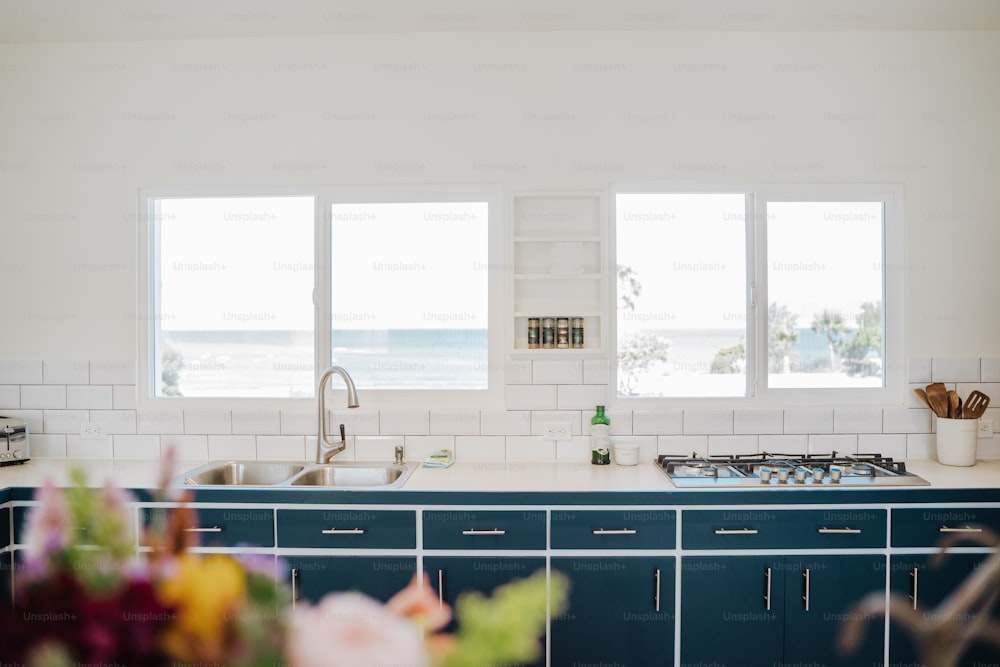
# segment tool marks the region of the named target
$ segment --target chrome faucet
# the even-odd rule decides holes
[[[318,388],[318,406],[319,412],[317,446],[316,462],[321,464],[327,463],[337,454],[343,451],[346,447],[346,438],[343,424],[340,428],[341,439],[339,443],[330,442],[326,429],[325,408],[325,390],[331,376],[335,374],[341,376],[346,384],[348,408],[358,408],[359,404],[356,386],[348,372],[340,366],[329,366],[320,377]]]

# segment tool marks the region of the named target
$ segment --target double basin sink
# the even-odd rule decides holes
[[[210,462],[183,473],[176,479],[179,485],[191,487],[258,487],[281,488],[314,487],[349,489],[393,489],[402,487],[416,467],[415,463],[348,462],[324,464],[285,462],[227,460]]]

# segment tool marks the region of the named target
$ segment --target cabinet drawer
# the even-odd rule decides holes
[[[10,541],[11,529],[10,509],[5,507],[0,509],[0,547],[4,547],[8,545]]]
[[[412,549],[416,547],[416,515],[414,511],[400,510],[334,509],[302,510],[279,510],[277,514],[277,526],[278,546],[285,547],[333,548]]]
[[[914,508],[892,509],[891,546],[896,547],[913,547],[934,546],[944,537],[959,534],[978,534],[985,529],[1000,532],[1000,508],[980,508]]]
[[[885,510],[862,509],[796,510],[736,510],[692,510],[682,512],[682,544],[685,549],[798,548],[877,548],[885,546],[887,514]]]
[[[195,513],[192,525],[185,526],[185,530],[196,535],[200,546],[223,546],[227,547],[246,546],[274,547],[274,513],[272,509],[249,508],[194,508]],[[169,510],[162,508],[141,508],[142,526],[148,526]],[[142,544],[146,544],[144,532]]]
[[[546,549],[546,516],[544,511],[458,511],[424,510],[422,523],[424,547],[428,549],[454,549],[458,550],[475,549],[493,550],[516,549]]]
[[[551,544],[553,549],[673,549],[676,542],[676,512],[672,510],[617,510],[581,511],[553,510],[551,514]]]

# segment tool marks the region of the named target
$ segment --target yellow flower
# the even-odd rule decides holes
[[[164,579],[158,583],[157,592],[161,602],[176,609],[175,619],[164,636],[165,648],[172,656],[189,661],[214,661],[223,655],[231,635],[230,622],[246,599],[246,581],[244,569],[233,558],[220,554],[197,555],[184,554],[178,557]]]

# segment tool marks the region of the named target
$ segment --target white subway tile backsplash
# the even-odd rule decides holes
[[[104,427],[106,433],[110,435],[127,434],[137,434],[137,416],[135,411],[127,410],[90,410],[90,421]]]
[[[213,460],[230,459],[239,459],[252,460],[256,458],[256,438],[251,435],[208,435],[208,446],[209,458]]]
[[[532,383],[533,363],[529,360],[510,360],[504,364],[505,374],[504,380],[507,385],[524,385]]]
[[[508,385],[505,389],[506,405],[508,410],[550,410],[557,409],[557,385],[518,385],[512,386]]]
[[[90,385],[135,385],[137,381],[135,360],[123,360],[121,361],[90,361]]]
[[[137,405],[136,385],[114,385],[112,387],[113,409],[136,409]]]
[[[429,410],[421,411],[381,411],[380,416],[380,435],[429,435]]]
[[[789,408],[784,410],[784,426],[783,433],[788,434],[824,434],[833,433],[833,410],[828,408]]]
[[[578,436],[567,440],[560,440],[556,442],[556,459],[560,461],[576,461],[578,462],[591,460],[591,447],[589,437],[582,436]]]
[[[138,434],[184,434],[184,413],[180,411],[144,411],[137,412],[137,420],[136,429]]]
[[[706,455],[708,450],[708,436],[704,435],[666,435],[657,437],[657,450],[659,455],[682,456],[689,456],[693,453],[697,453],[700,455]]]
[[[90,383],[90,365],[86,362],[60,361],[43,361],[43,384],[86,385]]]
[[[437,410],[432,409],[429,413],[429,435],[478,435],[480,431],[481,416],[480,411],[475,409]]]
[[[574,411],[536,411],[530,413],[531,417],[531,426],[530,435],[543,436],[546,428],[548,424],[559,425],[565,425],[569,427],[571,436],[580,435],[584,432],[581,427],[581,413]]]
[[[759,452],[758,436],[754,435],[708,435],[708,449],[707,454],[711,456],[726,456],[735,455],[754,454]]]
[[[980,371],[981,373],[981,382],[1000,382],[1000,358],[992,358],[982,358]]]
[[[422,461],[438,450],[447,449],[455,453],[455,436],[447,435],[431,435],[429,436],[404,436],[404,455],[407,460],[416,461]]]
[[[231,411],[186,410],[184,414],[184,420],[185,434],[196,435],[226,435],[232,433],[232,426]]]
[[[114,409],[112,386],[91,386],[71,385],[66,387],[66,409]]]
[[[110,459],[114,457],[114,450],[111,437],[95,438],[89,438],[85,439],[78,435],[66,435],[66,452],[67,458],[74,459]]]
[[[534,360],[532,364],[532,384],[568,384],[579,385],[583,383],[583,360]]]
[[[683,430],[684,434],[695,434],[716,435],[733,434],[733,410],[717,409],[689,409],[684,411],[684,419]]]
[[[261,435],[280,435],[281,424],[280,419],[280,410],[233,410],[232,415],[232,434]]]
[[[282,410],[280,413],[280,431],[281,435],[294,435],[311,436],[314,438],[318,436],[318,415],[316,411],[300,411]]]
[[[455,439],[455,456],[457,461],[504,461],[506,456],[506,438],[500,435],[480,436],[466,436],[458,435]]]
[[[839,434],[835,435],[821,434],[809,436],[809,448],[808,453],[812,455],[827,455],[834,451],[838,452],[838,454],[858,454],[858,436],[851,434]]]
[[[546,460],[553,462],[556,458],[556,442],[533,436],[511,436],[506,439],[506,460],[511,461]]]
[[[779,409],[736,409],[733,414],[735,434],[781,434],[783,430],[783,412]]]
[[[40,384],[44,383],[43,364],[41,361],[0,361],[0,384],[14,385],[31,384]]]
[[[404,458],[407,462],[420,460],[405,449],[404,435],[392,435],[390,436],[358,436],[355,440],[355,458],[359,461],[394,461],[396,446],[404,446]]]
[[[906,458],[906,434],[879,434],[865,433],[858,436],[858,454],[875,453],[881,454],[884,456],[901,459]]]
[[[633,434],[638,436],[645,435],[657,436],[662,435],[680,435],[683,431],[683,410],[651,411],[634,411],[632,414]]]
[[[878,408],[836,408],[834,412],[834,433],[840,434],[861,433],[881,433],[883,429],[883,411]]]
[[[289,436],[281,435],[277,436],[263,435],[257,437],[257,452],[256,456],[257,460],[292,461],[304,462],[308,460],[314,460],[315,451],[312,452],[313,456],[307,456],[305,437],[295,435]]]
[[[559,385],[557,392],[557,407],[561,410],[587,410],[594,411],[597,405],[606,405],[608,401],[607,385]]]
[[[916,433],[931,433],[933,414],[930,409],[925,408],[921,409],[889,408],[883,411],[883,433],[901,433],[905,434]]]
[[[82,425],[90,420],[89,412],[85,410],[46,410],[44,414],[44,422],[34,427],[29,421],[29,429],[33,432],[37,431],[48,433],[80,435]]]
[[[20,387],[17,385],[0,385],[0,411],[5,410],[20,409]]]
[[[936,382],[977,382],[981,380],[980,363],[980,358],[942,358],[934,357],[932,361],[932,380]]]
[[[112,435],[114,457],[118,459],[132,459],[159,460],[161,456],[161,444],[159,435],[146,434],[142,435]]]
[[[21,385],[21,409],[67,409],[66,389],[65,385]]]
[[[791,434],[787,435],[769,434],[763,434],[758,437],[758,446],[761,452],[765,452],[777,454],[804,455],[809,454],[808,444],[809,440],[809,436],[804,434]]]
[[[169,447],[173,447],[176,461],[201,461],[209,459],[208,435],[168,435],[161,437],[161,448],[163,455],[167,452]]]
[[[591,384],[608,385],[610,376],[609,371],[609,362],[605,359],[588,359],[583,361],[583,380],[584,384]]]
[[[917,434],[906,434],[906,457],[912,459],[931,459],[936,458],[935,436],[928,433],[921,433]]]
[[[58,434],[43,434],[29,433],[29,438],[30,456],[33,458],[66,458],[67,451],[66,446],[66,435]]]
[[[511,435],[529,435],[531,431],[532,412],[526,411],[482,411],[481,416],[481,434],[485,436],[498,435],[502,436]]]

